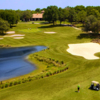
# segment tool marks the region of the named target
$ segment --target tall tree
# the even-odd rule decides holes
[[[59,8],[59,16],[60,24],[61,26],[61,22],[64,21],[65,17],[64,14],[64,10],[61,8]]]
[[[100,18],[100,14],[98,10],[94,9],[90,8],[92,9],[88,9],[87,12],[87,14],[88,16],[93,15],[97,18]]]
[[[36,8],[35,11],[37,13],[38,13],[42,10],[40,8]]]
[[[58,18],[58,7],[56,6],[48,6],[46,10],[45,11],[44,15],[43,16],[44,20],[51,22],[53,22],[53,26],[56,20],[57,22]]]
[[[99,33],[100,29],[100,20],[97,20],[97,21],[93,23],[91,27],[92,31],[92,32],[97,33]]]
[[[4,11],[0,11],[0,17],[5,20],[7,20],[11,27],[12,24],[17,24],[19,20],[19,16],[18,15],[15,11],[11,10],[2,10]]]
[[[92,31],[93,29],[93,23],[97,22],[97,18],[95,16],[91,15],[87,17],[85,21],[85,25],[83,29],[84,31],[89,32],[87,31]]]
[[[76,13],[77,13],[83,10],[84,11],[85,11],[85,7],[83,5],[79,5],[75,7],[75,9]]]
[[[9,23],[6,21],[0,18],[0,34],[4,34],[4,32],[8,31],[10,27]]]
[[[77,17],[77,15],[74,8],[70,8],[69,10],[69,14],[68,19],[70,23],[71,21],[71,23],[75,21]]]
[[[31,11],[29,10],[27,10],[23,12],[23,20],[26,21],[30,21],[30,19],[32,16]]]
[[[87,14],[86,11],[83,10],[79,12],[78,15],[79,21],[83,23],[84,24]]]

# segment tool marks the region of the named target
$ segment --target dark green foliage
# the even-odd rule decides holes
[[[13,84],[15,83],[11,82],[10,81],[9,86],[13,86]]]
[[[57,59],[56,63],[60,62],[58,61]]]
[[[3,84],[1,85],[0,86],[1,89],[5,88],[5,84]]]
[[[9,87],[9,83],[5,83],[5,88]]]
[[[32,78],[29,78],[29,81],[32,81]]]
[[[47,66],[48,69],[50,66]]]
[[[82,10],[78,12],[78,21],[83,23],[84,24],[87,14],[86,11]]]
[[[21,84],[21,80],[18,80],[17,83],[20,84]]]
[[[57,22],[58,18],[58,7],[56,6],[48,6],[46,10],[45,11],[44,15],[43,16],[44,20],[48,21],[49,22],[53,22],[53,26],[56,20]]]
[[[0,18],[0,34],[3,35],[4,33],[5,32],[9,30],[10,26],[8,22]]]
[[[51,60],[51,58],[48,59]]]
[[[86,7],[87,15],[88,16],[93,15],[97,18],[99,18],[100,17],[100,13],[99,10],[92,6],[88,6]]]
[[[52,59],[52,61],[55,61],[55,59]]]
[[[100,20],[99,20],[95,22],[94,22],[91,27],[92,32],[97,33],[99,33],[100,29]]]
[[[76,19],[77,15],[77,13],[76,13],[74,8],[70,8],[69,10],[69,14],[68,19],[70,23],[71,21],[71,23],[75,21],[76,21],[77,17]]]
[[[91,15],[87,17],[85,21],[85,25],[83,29],[84,31],[88,32],[89,31],[93,31],[94,29],[93,25],[96,21],[97,23],[97,18],[95,16]],[[96,24],[95,23],[95,25],[96,25]]]
[[[81,11],[85,11],[87,9],[82,5],[77,5],[79,6],[75,6],[75,8],[74,8],[77,14],[78,13]]]
[[[22,82],[23,83],[27,82],[26,81],[23,77]]]
[[[57,73],[55,70],[53,73],[53,75]]]
[[[16,81],[15,80],[13,84],[16,85],[19,83]]]
[[[47,77],[51,75],[50,74],[49,72],[47,73],[46,74]]]
[[[42,76],[41,74],[41,78],[44,78],[43,74]]]
[[[13,10],[0,10],[0,17],[4,20],[9,21],[7,22],[11,25],[10,26],[13,24],[17,24],[19,20],[19,15]]]
[[[30,19],[32,16],[31,11],[29,10],[27,10],[23,12],[23,16],[21,17],[23,17],[23,21],[30,21]]]
[[[61,64],[64,64],[63,60],[62,62],[61,60]]]
[[[52,72],[49,71],[49,75],[52,75]]]
[[[59,8],[59,14],[58,12],[59,16],[60,26],[61,24],[61,22],[66,20],[67,19],[69,15],[69,11],[65,9]]]
[[[57,72],[58,73],[61,71],[58,69]]]
[[[36,8],[35,11],[37,13],[41,12],[41,9],[40,8]]]

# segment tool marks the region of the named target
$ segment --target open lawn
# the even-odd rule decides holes
[[[4,39],[2,40],[0,40],[0,44],[15,46],[19,46],[36,45],[43,45],[49,47],[49,49],[45,50],[36,53],[34,54],[38,54],[40,56],[47,58],[51,58],[60,61],[64,61],[67,65],[68,63],[69,68],[68,70],[61,73],[44,78],[39,79],[29,82],[14,86],[6,88],[0,90],[0,100],[95,100],[100,100],[100,91],[94,91],[89,89],[90,85],[92,80],[99,81],[100,83],[100,59],[94,60],[88,60],[82,57],[72,55],[65,50],[68,48],[68,44],[85,43],[87,43],[91,41],[91,38],[86,38],[86,36],[81,38],[79,38],[80,34],[82,34],[82,32],[81,30],[77,30],[72,27],[62,26],[53,26],[49,24],[28,24],[20,22],[17,26],[12,28],[10,31],[15,31],[17,35],[18,34],[25,34],[25,38],[20,40],[14,40],[13,38],[9,37],[4,37]],[[32,58],[30,60],[35,63],[38,67],[39,68],[28,75],[40,73],[42,70],[46,68],[46,67],[45,63],[38,62],[36,59]],[[29,29],[27,28],[37,29],[37,28],[41,31],[26,32],[26,30],[24,30],[24,32],[17,30]],[[55,34],[45,34],[46,31],[48,32],[52,31],[57,33]],[[77,85],[80,84],[80,89],[81,87],[79,94],[77,91]],[[96,54],[98,56],[99,54],[100,53]],[[0,36],[1,38],[4,36]],[[33,54],[30,55],[33,56]]]
[[[40,30],[38,28],[34,28],[34,29],[29,28],[27,29],[21,29],[17,31],[22,32],[29,32],[27,33],[33,32],[31,33],[35,32],[38,32]]]

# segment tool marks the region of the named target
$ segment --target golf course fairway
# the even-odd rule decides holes
[[[64,26],[52,26],[52,24],[30,24],[22,22],[21,24],[21,22],[16,26],[9,30],[11,31],[15,31],[15,34],[25,34],[24,38],[22,39],[13,39],[12,37],[8,37],[0,36],[0,38],[5,38],[1,40],[0,41],[0,45],[9,45],[13,47],[30,46],[42,45],[47,47],[50,49],[43,50],[35,53],[35,55],[38,55],[39,57],[46,58],[50,58],[55,60],[56,61],[62,61],[66,64],[68,65],[68,70],[65,71],[51,76],[38,79],[28,82],[1,89],[0,90],[0,100],[95,100],[100,100],[100,91],[94,91],[89,89],[92,80],[100,82],[100,59],[90,60],[83,58],[85,57],[73,55],[66,51],[69,47],[68,44],[69,44],[90,43],[92,39],[85,37],[78,38],[81,36],[79,35],[83,33],[83,32],[72,27]],[[41,62],[34,58],[34,54],[30,54],[32,55],[29,55],[30,61],[34,63],[37,66],[37,70],[34,71],[25,76],[20,76],[19,78],[27,77],[29,75],[35,75],[40,73],[47,68],[47,63]],[[35,31],[29,30],[32,32],[24,32],[27,31],[22,29],[29,29],[27,28],[35,29],[39,28],[39,31]],[[80,92],[77,92],[77,85],[80,84]],[[54,34],[46,34],[43,32],[57,32]],[[17,79],[17,77],[12,79],[7,80],[8,82]],[[23,30],[24,31],[19,31],[19,30]],[[99,54],[95,55],[98,56]]]

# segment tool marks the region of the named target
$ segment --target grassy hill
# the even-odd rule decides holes
[[[18,85],[7,88],[0,90],[0,100],[95,100],[100,100],[99,94],[100,96],[100,91],[95,91],[88,89],[90,85],[92,80],[96,80],[100,82],[100,60],[87,60],[82,57],[70,55],[66,50],[67,48],[68,50],[68,44],[82,43],[86,43],[91,41],[91,39],[86,37],[87,36],[83,37],[80,38],[80,34],[82,34],[82,31],[80,30],[74,29],[73,27],[61,26],[53,26],[49,24],[41,24],[19,23],[17,26],[12,28],[11,31],[15,31],[17,35],[18,34],[25,34],[25,38],[24,39],[16,40],[11,37],[6,37],[2,40],[0,40],[0,44],[15,46],[37,45],[43,45],[49,47],[49,49],[48,50],[44,50],[36,53],[34,54],[37,54],[46,58],[51,58],[56,60],[63,61],[67,64],[69,65],[69,69],[66,71],[49,77],[41,79],[36,80]],[[44,70],[45,63],[38,63],[38,61],[32,58],[31,61],[33,61],[39,68],[37,71],[38,73],[42,71],[43,68]],[[75,91],[77,91],[77,85],[80,84],[81,89],[79,93]],[[47,32],[52,31],[56,32],[56,34],[47,34],[43,32],[46,32],[47,30]],[[34,29],[34,31],[24,32],[29,29],[28,28]],[[36,73],[36,71],[31,72],[34,73]]]

